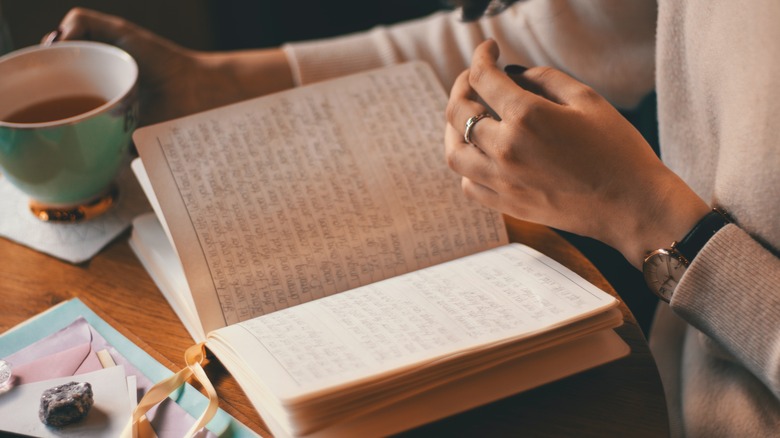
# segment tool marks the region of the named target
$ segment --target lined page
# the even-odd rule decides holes
[[[447,168],[443,155],[444,110],[447,96],[426,64],[412,63],[297,89],[147,128],[135,138],[181,259],[207,331],[507,243],[505,227],[499,214],[466,200],[461,191],[459,177]]]
[[[345,384],[471,349],[535,334],[594,315],[618,304],[617,300],[551,259],[521,244],[511,244],[497,248],[251,320],[217,331],[209,338],[230,347],[283,403],[316,391]]]

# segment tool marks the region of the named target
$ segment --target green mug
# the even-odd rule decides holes
[[[127,162],[132,133],[137,124],[138,114],[137,82],[139,69],[132,57],[119,48],[103,43],[80,41],[56,43],[47,47],[37,46],[18,50],[0,57],[0,169],[7,179],[31,199],[31,205],[45,208],[64,209],[87,204],[106,194],[122,165]]]

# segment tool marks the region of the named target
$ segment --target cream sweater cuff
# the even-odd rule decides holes
[[[288,57],[296,86],[333,78],[360,71],[397,63],[400,61],[398,53],[388,38],[383,27],[378,27],[369,31],[332,38],[305,42],[286,44],[282,47]]]

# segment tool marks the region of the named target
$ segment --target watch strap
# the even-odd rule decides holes
[[[685,237],[674,245],[674,249],[682,255],[686,260],[689,265],[707,242],[722,228],[731,221],[718,209],[714,209],[703,217],[688,233]]]

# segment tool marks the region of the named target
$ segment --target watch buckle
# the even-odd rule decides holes
[[[674,254],[674,256],[680,260],[685,266],[689,266],[690,263],[686,257],[677,249],[678,241],[673,241],[669,248],[669,253]]]

